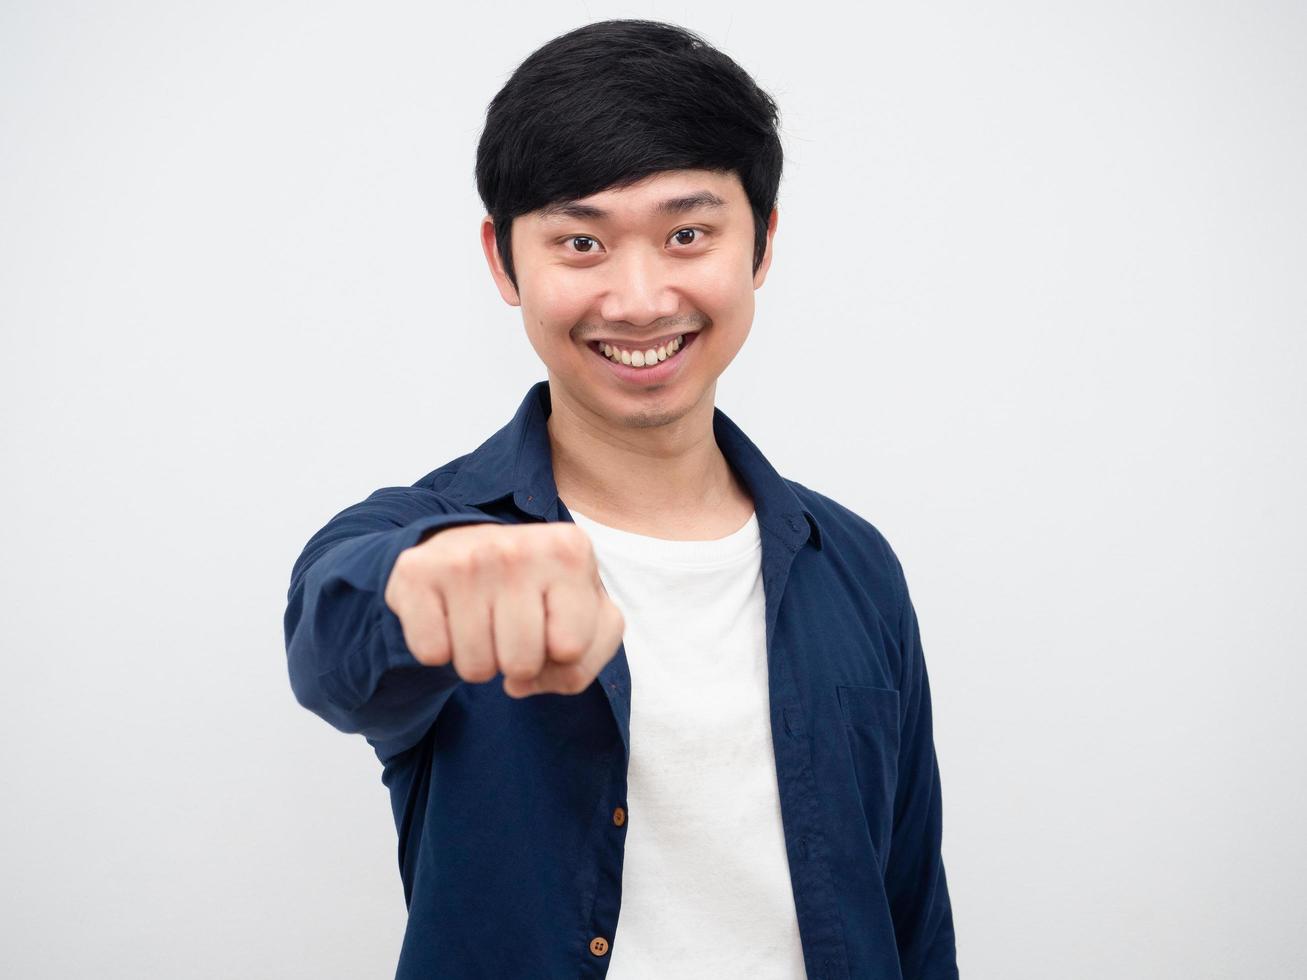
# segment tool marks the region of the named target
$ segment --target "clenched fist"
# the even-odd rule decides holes
[[[513,525],[485,522],[442,529],[398,555],[382,598],[399,619],[408,648],[419,662],[433,667],[450,663],[465,682],[485,682],[503,672],[505,693],[514,698],[540,693],[581,694],[616,653],[626,624],[601,583],[591,541],[583,529],[568,521]]]

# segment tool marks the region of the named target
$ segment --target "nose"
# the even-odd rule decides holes
[[[678,310],[678,299],[671,285],[669,262],[674,260],[645,249],[626,249],[627,254],[607,263],[611,275],[599,311],[601,317],[608,323],[626,323],[636,326],[643,326],[656,321],[674,316]]]

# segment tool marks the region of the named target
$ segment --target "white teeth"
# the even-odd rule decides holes
[[[633,351],[617,348],[602,341],[599,346],[603,354],[613,360],[628,365],[638,367],[650,366],[666,359],[676,353],[683,345],[685,335],[681,335],[666,344],[655,348]]]

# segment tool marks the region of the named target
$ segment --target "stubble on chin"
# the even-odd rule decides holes
[[[622,420],[622,425],[628,428],[641,429],[655,428],[672,424],[684,416],[684,412],[650,410],[652,411],[642,411],[626,415]]]

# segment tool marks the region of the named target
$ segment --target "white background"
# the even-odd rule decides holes
[[[719,383],[718,402],[786,474],[849,505],[885,532],[907,568],[931,672],[961,975],[970,980],[1288,978],[1307,975],[1300,935],[1307,866],[1304,723],[1307,371],[1307,12],[1292,2],[795,5],[634,4],[8,3],[0,7],[0,391],[3,406],[0,871],[5,898],[0,974],[17,978],[390,978],[406,921],[389,800],[371,748],[298,707],[287,681],[281,622],[291,565],[309,536],[339,510],[385,485],[407,485],[498,429],[544,370],[491,282],[478,244],[473,155],[487,103],[525,55],[562,31],[605,16],[646,16],[689,25],[740,62],[779,101],[787,156],[773,264],[748,343]]]

